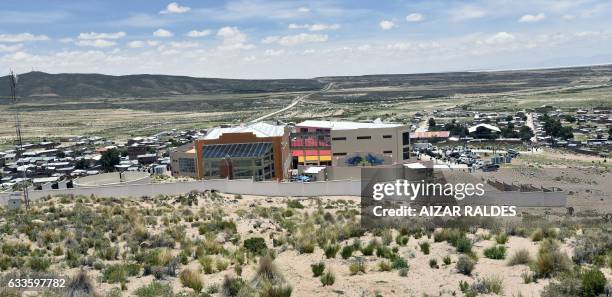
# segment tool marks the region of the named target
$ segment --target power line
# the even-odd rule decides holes
[[[17,91],[18,77],[13,70],[10,70],[9,77],[9,81],[11,93],[11,100],[14,107],[14,111],[15,125],[17,141],[19,147],[20,159],[23,152],[23,144],[21,128],[21,122],[20,117],[19,110],[17,106],[17,97],[16,95]],[[27,167],[22,162],[23,174],[23,192],[25,204],[27,210],[29,207],[29,197],[27,179]]]

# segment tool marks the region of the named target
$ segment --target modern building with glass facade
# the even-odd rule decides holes
[[[198,177],[205,179],[218,179],[222,178],[237,179],[251,179],[259,181],[266,180],[282,180],[290,168],[288,129],[284,126],[261,123],[257,123],[249,125],[225,128],[214,128],[201,139],[195,140],[195,148],[197,153]]]
[[[196,152],[192,143],[190,143],[176,148],[170,152],[171,166],[171,171],[173,176],[184,176],[188,177],[197,178],[198,176],[197,171]]]
[[[294,163],[301,165],[363,166],[399,164],[407,162],[410,157],[410,137],[409,126],[401,124],[373,122],[325,121],[308,120],[296,125],[291,136],[291,147]]]

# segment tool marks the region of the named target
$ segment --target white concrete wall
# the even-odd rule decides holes
[[[118,185],[111,186],[89,187],[55,190],[30,191],[30,198],[34,200],[51,195],[83,195],[88,196],[92,195],[103,197],[139,197],[146,196],[153,197],[157,195],[174,195],[187,193],[193,190],[203,191],[206,190],[216,190],[224,193],[257,195],[268,196],[360,196],[360,181],[329,181],[305,183],[280,183],[275,181],[263,182],[255,182],[251,180],[205,180],[201,181],[170,183]],[[0,193],[0,205],[6,205],[11,193]]]

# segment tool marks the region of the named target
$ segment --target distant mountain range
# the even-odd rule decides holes
[[[199,78],[184,76],[154,75],[134,75],[116,76],[97,74],[50,74],[36,71],[19,75],[18,97],[50,97],[73,98],[106,98],[129,97],[154,97],[178,95],[190,95],[220,93],[252,93],[290,91],[307,91],[320,89],[324,84],[314,79],[251,80],[208,78]],[[10,97],[8,76],[0,77],[0,97]]]
[[[333,82],[336,89],[390,86],[414,87],[419,86],[429,89],[448,89],[448,93],[473,93],[506,91],[537,87],[544,87],[582,83],[590,81],[610,82],[612,75],[612,65],[522,70],[457,72],[412,74],[394,74],[324,77],[309,79],[279,79],[257,80],[208,78],[200,78],[184,76],[154,75],[135,75],[115,76],[99,74],[51,74],[35,71],[19,75],[18,96],[24,98],[145,98],[186,95],[229,93],[252,93],[319,90],[327,83]],[[0,101],[9,97],[8,76],[0,77]]]

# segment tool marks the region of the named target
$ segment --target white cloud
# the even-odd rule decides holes
[[[487,15],[487,12],[484,10],[475,6],[467,5],[468,6],[463,6],[462,8],[450,11],[451,18],[456,21],[460,21],[474,19],[481,18]]]
[[[185,13],[191,10],[191,8],[190,7],[182,6],[175,2],[171,2],[173,3],[168,4],[165,10],[160,11],[159,13],[162,14],[178,14]]]
[[[167,30],[163,29],[159,28],[161,29],[156,30],[153,34],[154,36],[159,37],[172,37],[173,35],[173,33]]]
[[[170,42],[169,45],[170,47],[178,49],[195,48],[199,46],[199,43],[197,42],[188,41],[185,41],[181,42]]]
[[[529,14],[523,15],[519,20],[519,22],[523,22],[528,23],[538,22],[545,19],[546,17],[544,13],[539,13],[535,15]]]
[[[237,49],[249,49],[254,46],[251,44],[247,44],[247,35],[239,30],[237,27],[231,27],[227,26],[218,30],[217,36],[223,40],[222,49],[228,49],[232,50]]]
[[[20,50],[23,48],[23,44],[7,45],[0,44],[0,52],[12,52]]]
[[[30,33],[22,33],[18,34],[0,34],[0,42],[10,42],[14,43],[32,41],[42,41],[49,40],[49,37],[45,35],[34,35]]]
[[[380,28],[384,30],[388,30],[394,28],[395,26],[394,22],[388,20],[384,20],[379,23]]]
[[[411,22],[419,22],[425,20],[425,18],[422,14],[418,13],[412,13],[406,16],[406,21]]]
[[[116,45],[116,42],[102,39],[98,39],[94,40],[81,40],[74,43],[78,46],[85,46],[102,48],[107,47],[111,47]]]
[[[74,39],[72,38],[61,38],[59,41],[62,43],[70,43],[74,42]]]
[[[299,7],[298,10],[298,12],[302,13],[306,13],[310,12],[310,8],[306,7]]]
[[[187,33],[186,36],[190,37],[194,37],[194,38],[198,37],[202,37],[210,35],[212,32],[212,31],[208,29],[200,31],[194,30],[193,30]]]
[[[264,53],[265,56],[278,56],[283,54],[286,52],[282,49],[279,50],[267,49]]]
[[[126,36],[125,32],[105,33],[88,32],[90,33],[80,33],[78,37],[78,39],[85,40],[106,39],[117,39],[122,38]]]
[[[576,19],[576,16],[571,14],[566,14],[561,17],[565,20],[572,20]]]
[[[397,43],[388,44],[386,47],[387,49],[392,50],[406,50],[412,48],[412,44],[407,42],[395,42]]]
[[[296,24],[291,24],[287,27],[290,29],[306,29],[310,31],[316,31],[331,30],[335,30],[340,28],[340,24],[328,24],[320,23],[318,24],[302,24],[304,25]]]
[[[243,61],[247,62],[251,62],[257,60],[257,58],[255,56],[251,55],[246,57],[245,58],[244,56]]]
[[[325,42],[328,40],[328,35],[324,34],[319,34],[299,33],[301,34],[282,36],[270,36],[263,39],[261,43],[268,44],[273,43],[277,43],[283,46],[294,46],[300,44],[306,43]]]
[[[505,32],[499,32],[494,35],[488,38],[483,41],[487,44],[502,44],[510,42],[514,40],[515,40],[515,36],[509,33]]]
[[[131,48],[141,48],[145,46],[145,42],[144,41],[136,40],[128,43],[127,46]]]

